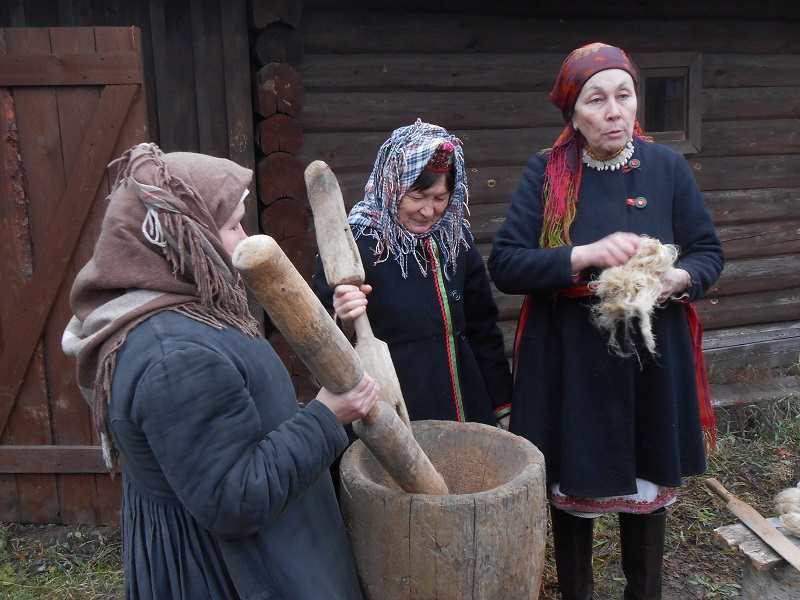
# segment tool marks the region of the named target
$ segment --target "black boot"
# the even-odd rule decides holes
[[[593,568],[592,559],[594,519],[577,517],[552,506],[550,507],[559,590],[564,600],[591,600],[593,596]]]
[[[639,515],[640,514],[619,513],[622,566],[627,582],[623,596],[623,600],[660,600],[662,596],[662,576],[666,518],[666,510],[662,508],[652,513]]]

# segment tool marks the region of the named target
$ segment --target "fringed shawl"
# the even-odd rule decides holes
[[[192,153],[163,153],[153,144],[141,144],[130,149],[109,167],[117,166],[119,170],[93,256],[77,276],[70,295],[70,305],[74,314],[63,335],[62,346],[66,354],[77,357],[78,385],[92,408],[94,425],[101,435],[106,462],[111,469],[117,463],[117,453],[108,432],[106,419],[117,352],[132,329],[148,318],[164,310],[172,310],[219,329],[231,325],[252,338],[259,334],[258,323],[249,312],[245,290],[239,277],[232,269],[231,258],[219,236],[219,229],[229,218],[241,200],[252,179],[252,172],[228,160]]]
[[[354,231],[354,236],[368,235],[377,241],[374,251],[376,264],[391,258],[400,265],[403,277],[407,277],[408,255],[413,256],[422,273],[426,275],[429,263],[425,258],[423,239],[433,238],[441,252],[445,275],[448,279],[455,272],[458,253],[461,245],[467,246],[464,230],[468,225],[464,215],[468,202],[468,189],[461,141],[443,128],[417,120],[414,125],[402,127],[394,131],[389,139],[380,148],[371,174],[365,188],[364,198],[351,209],[348,220]],[[449,204],[441,218],[429,231],[422,234],[413,234],[398,221],[397,214],[399,202],[420,174],[438,146],[447,141],[454,143],[455,173],[454,190]]]

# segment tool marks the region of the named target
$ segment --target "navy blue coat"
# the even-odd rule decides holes
[[[480,422],[495,425],[495,413],[510,403],[512,386],[509,364],[504,354],[503,337],[496,323],[498,314],[481,256],[468,233],[469,247],[460,249],[454,275],[448,280],[429,266],[427,276],[423,275],[413,257],[409,257],[407,278],[402,277],[400,266],[391,258],[376,265],[373,250],[375,239],[365,234],[359,237],[357,244],[365,270],[365,283],[374,286],[368,297],[367,314],[375,336],[388,344],[411,420],[431,419]],[[313,280],[314,290],[332,313],[332,292],[326,281],[320,260]]]
[[[542,180],[549,153],[531,158],[513,198],[505,221],[496,235],[488,266],[496,286],[505,293],[530,295],[530,313],[520,334],[510,430],[531,440],[545,455],[548,481],[560,483],[561,491],[572,496],[597,497],[635,493],[637,477],[668,487],[679,487],[682,477],[704,473],[706,464],[699,414],[692,349],[684,306],[673,301],[655,311],[653,321],[658,357],[640,351],[642,365],[636,357],[620,358],[608,352],[607,337],[590,322],[591,298],[552,297],[553,292],[574,285],[570,264],[571,245],[542,250],[537,243],[542,227]],[[691,275],[690,300],[696,300],[716,281],[723,267],[723,254],[713,224],[691,171],[683,156],[663,146],[635,139],[636,169],[599,172],[584,166],[575,221],[570,232],[573,245],[589,244],[619,230],[644,234],[681,247],[678,266]],[[626,199],[645,198],[647,204],[641,208],[628,204]],[[580,275],[584,283],[599,272],[590,268]]]
[[[174,312],[162,312],[133,329],[118,354],[108,421],[123,462],[123,547],[127,599],[258,599],[361,598],[354,563],[327,468],[348,443],[346,432],[330,410],[315,399],[300,411],[286,370],[266,339],[250,339],[234,328],[217,330]]]

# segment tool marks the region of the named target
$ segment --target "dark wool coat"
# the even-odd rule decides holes
[[[673,301],[655,311],[653,325],[659,356],[654,358],[640,345],[641,365],[635,356],[622,359],[609,353],[606,336],[590,322],[591,297],[570,298],[552,293],[574,284],[570,266],[571,245],[542,250],[537,246],[542,225],[542,184],[548,153],[530,159],[505,220],[496,236],[488,267],[498,289],[509,294],[531,294],[529,315],[520,334],[510,430],[531,440],[545,455],[548,481],[559,482],[561,491],[572,496],[597,497],[635,493],[637,476],[664,486],[679,487],[682,477],[703,473],[706,466],[691,345],[684,305]],[[600,172],[584,166],[575,221],[570,232],[573,245],[589,244],[619,230],[643,234],[680,246],[679,266],[691,275],[690,300],[696,300],[716,281],[724,265],[721,246],[692,173],[683,156],[665,147],[635,139],[635,168]],[[584,283],[599,271],[591,268],[579,276]],[[644,198],[647,202],[641,209],[626,200]]]
[[[480,254],[468,234],[469,248],[462,247],[458,255],[456,273],[448,280],[429,266],[427,276],[423,275],[413,257],[409,257],[407,279],[402,277],[400,266],[391,258],[376,265],[373,250],[376,240],[364,233],[357,241],[365,272],[365,283],[374,286],[368,297],[367,314],[375,336],[388,344],[411,420],[455,420],[496,424],[494,413],[509,404],[511,397],[511,378],[509,364],[505,355],[502,335],[496,324],[498,312]],[[327,284],[322,266],[319,261],[313,281],[315,292],[332,313],[332,290]],[[457,403],[456,387],[461,392],[463,412]]]
[[[348,443],[346,433],[329,409],[315,400],[299,411],[289,376],[266,339],[250,339],[234,328],[217,330],[174,312],[161,312],[132,330],[118,355],[108,420],[123,463],[123,550],[127,599],[258,599],[361,598],[354,564],[327,468]]]

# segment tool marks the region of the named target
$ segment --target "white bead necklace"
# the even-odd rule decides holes
[[[586,146],[582,151],[582,162],[590,167],[600,171],[605,170],[615,170],[624,166],[634,153],[634,147],[632,141],[629,141],[618,153],[608,159],[602,160],[594,157]]]

